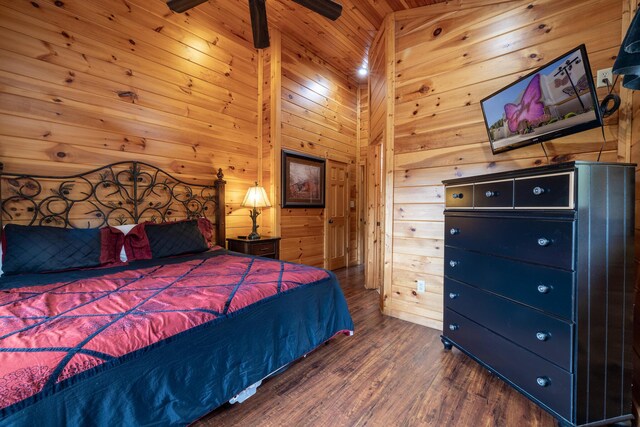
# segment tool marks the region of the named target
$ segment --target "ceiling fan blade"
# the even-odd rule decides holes
[[[268,47],[270,46],[268,27],[265,0],[249,0],[249,4],[253,36],[254,44],[255,48],[260,49]]]
[[[175,12],[180,13],[184,12],[207,1],[208,0],[167,0],[167,4],[170,9]]]
[[[292,0],[297,3],[327,18],[334,21],[338,19],[341,15],[342,11],[342,5],[331,0]]]

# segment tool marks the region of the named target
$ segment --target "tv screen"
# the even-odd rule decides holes
[[[581,45],[562,56],[493,94],[480,101],[492,150],[494,154],[601,126],[602,120],[585,46]]]

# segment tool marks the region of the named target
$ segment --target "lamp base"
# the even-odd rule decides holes
[[[254,207],[250,213],[250,216],[252,220],[252,231],[247,237],[248,240],[255,240],[260,239],[260,235],[258,234],[257,230],[259,226],[258,226],[256,221],[259,214],[260,214],[255,207]]]

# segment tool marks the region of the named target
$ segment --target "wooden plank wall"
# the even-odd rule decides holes
[[[379,201],[380,184],[379,169],[376,165],[381,163],[375,145],[381,144],[385,137],[386,110],[385,103],[387,91],[385,52],[385,43],[387,35],[384,25],[379,31],[374,40],[370,49],[369,62],[368,109],[369,141],[364,154],[366,161],[366,231],[365,242],[366,246],[365,271],[365,288],[370,289],[378,289],[380,282],[379,274],[381,270],[380,252],[377,245],[380,238],[379,233],[380,229],[379,222]]]
[[[355,171],[357,144],[357,85],[322,60],[292,40],[283,35],[282,40],[281,109],[281,144],[282,148],[343,162],[350,165],[350,172]],[[281,209],[281,259],[322,267],[325,260],[324,233],[325,223],[324,209],[297,209]],[[355,173],[349,173],[350,187],[355,185]],[[279,204],[281,194],[277,194]]]
[[[226,194],[228,235],[245,233],[251,225],[246,210],[238,208],[248,186],[258,178],[257,112],[258,108],[257,52],[242,35],[246,32],[248,16],[236,16],[233,12],[208,3],[184,15],[170,13],[164,0],[67,0],[63,2],[50,0],[19,1],[0,0],[0,157],[7,171],[21,173],[59,174],[79,172],[112,162],[134,159],[147,162],[185,179],[211,183],[215,168],[223,168],[228,185]]]
[[[358,88],[358,117],[359,129],[357,145],[357,168],[356,173],[357,199],[356,236],[356,240],[355,244],[357,248],[355,261],[352,259],[349,264],[360,264],[366,261],[365,239],[366,221],[366,162],[369,139],[369,96],[367,84],[360,84]],[[354,247],[354,243],[350,242],[351,247]]]
[[[259,223],[261,227],[258,231],[262,236],[268,236],[277,235],[274,231],[275,225],[275,204],[276,198],[273,177],[274,170],[273,161],[275,156],[271,136],[271,128],[272,112],[271,108],[272,56],[273,49],[267,48],[260,51],[261,65],[261,72],[259,73],[260,99],[261,104],[259,114],[261,123],[259,129],[261,152],[261,166],[260,183],[265,189],[272,207],[267,209],[262,209]]]
[[[435,328],[442,328],[443,261],[443,179],[516,169],[545,164],[546,160],[539,145],[493,156],[490,150],[479,104],[479,100],[581,43],[586,44],[593,71],[611,66],[621,41],[622,2],[607,0],[482,1],[457,0],[395,14],[395,73],[396,77],[394,183],[393,262],[391,293],[386,295],[392,314]],[[544,143],[552,162],[596,159],[602,140],[600,128]],[[606,145],[601,160],[617,161],[618,114],[606,119]],[[414,292],[418,278],[426,280],[427,292],[422,295]],[[601,100],[607,92],[601,88],[597,93]]]
[[[359,194],[362,190],[360,182],[359,170],[360,172],[359,162],[361,135],[361,107],[360,86],[355,84],[356,96],[356,123],[355,152],[353,161],[349,163],[347,171],[348,175],[351,179],[348,182],[348,192],[349,204],[348,209],[347,240],[347,244],[350,249],[347,254],[347,266],[358,265],[360,262],[359,252],[361,248],[358,241],[359,225]]]
[[[383,139],[385,127],[385,122],[386,112],[384,103],[386,96],[387,90],[385,54],[385,40],[388,35],[383,26],[375,38],[370,51],[369,66],[370,75],[369,84],[369,145],[373,145],[378,143]]]
[[[359,103],[360,125],[360,130],[358,146],[359,147],[358,162],[361,164],[365,164],[369,141],[369,96],[368,85],[360,85],[359,90]]]

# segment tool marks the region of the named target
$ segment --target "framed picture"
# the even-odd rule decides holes
[[[325,160],[323,159],[294,152],[287,150],[282,150],[282,207],[287,208],[292,208],[299,207],[303,208],[318,207],[325,208]]]

